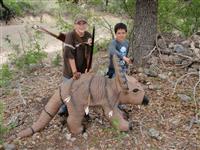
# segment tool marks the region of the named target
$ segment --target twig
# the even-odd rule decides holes
[[[21,33],[19,31],[20,38],[22,45],[23,52],[25,53],[24,41],[23,40]]]
[[[143,57],[143,59],[150,57],[152,53],[156,50],[156,46],[154,46],[154,47],[150,52],[149,54]]]
[[[198,85],[200,82],[200,66],[199,69],[199,79],[196,83],[194,87],[193,94],[195,104],[196,108],[196,113],[198,110],[198,104],[196,100],[196,89]]]
[[[22,96],[20,83],[17,84],[19,95],[24,105],[28,105],[27,104],[23,96]]]
[[[173,89],[172,95],[176,94],[175,93],[176,88],[178,83],[185,77],[189,76],[190,75],[197,75],[199,73],[195,72],[191,72],[189,73],[188,73],[184,75],[177,79],[177,80]]]
[[[106,25],[102,25],[110,31],[111,34],[113,39],[114,38],[114,33],[113,34],[112,25],[109,24],[109,22],[104,17],[102,17],[105,23],[106,23]],[[107,25],[107,26],[106,26]]]
[[[156,36],[156,46],[159,53],[159,57],[164,68],[166,68],[166,67],[163,62],[161,57],[161,53],[160,49],[158,45],[158,33]]]
[[[193,60],[193,58],[189,56],[177,53],[173,53],[173,55],[182,56],[180,57],[186,58],[192,60]]]

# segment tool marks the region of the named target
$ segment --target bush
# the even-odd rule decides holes
[[[159,27],[161,32],[171,32],[174,30],[178,30],[186,36],[189,36],[195,32],[197,32],[200,26],[200,22],[199,18],[200,14],[200,1],[198,0],[194,0],[186,2],[185,1],[173,0],[175,1],[167,0],[159,0],[159,11],[158,9],[159,15]]]
[[[62,58],[61,58],[60,54],[56,53],[58,54],[53,58],[52,63],[54,66],[59,66]]]
[[[7,86],[12,78],[12,73],[9,68],[7,64],[3,64],[1,69],[0,70],[0,87],[4,87]]]
[[[7,131],[8,129],[7,128],[3,126],[3,105],[4,104],[0,103],[0,144],[3,144],[3,136]]]
[[[30,44],[25,47],[23,47],[23,52],[20,48],[20,44],[16,44],[12,43],[8,36],[6,39],[5,39],[14,51],[14,52],[9,55],[11,62],[12,63],[19,69],[30,69],[30,66],[34,64],[38,64],[42,63],[42,60],[47,57],[47,53],[43,51],[43,47],[40,46],[39,41],[40,41],[42,37],[41,38],[41,33],[35,31],[33,37],[29,39],[28,43]],[[23,41],[23,39],[20,40]],[[22,36],[21,37],[22,39]]]

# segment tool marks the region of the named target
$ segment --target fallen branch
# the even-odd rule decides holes
[[[196,113],[198,110],[198,104],[196,98],[196,89],[198,85],[200,82],[200,66],[199,68],[199,78],[194,87],[193,94],[195,104],[196,108]]]
[[[156,46],[159,53],[159,57],[164,68],[166,68],[166,67],[163,62],[161,56],[161,51],[158,45],[158,37],[162,35],[157,34],[156,37]],[[162,36],[162,38],[163,38],[163,37]]]
[[[149,54],[143,57],[143,59],[150,57],[155,50],[156,50],[156,46],[154,46],[154,47],[150,52]]]
[[[191,75],[198,75],[199,79],[198,80],[195,84],[194,88],[193,89],[193,98],[195,105],[195,114],[196,112],[195,118],[193,118],[190,122],[190,126],[189,124],[188,130],[190,130],[195,121],[198,121],[198,116],[200,115],[198,111],[199,110],[198,103],[196,99],[196,91],[197,87],[200,83],[200,68],[199,66],[199,71],[197,72],[191,72],[184,75],[177,79],[176,83],[175,84],[172,95],[174,95],[176,91],[177,84],[185,77],[187,77]]]
[[[185,74],[177,79],[177,80],[173,89],[172,95],[174,95],[176,91],[177,84],[185,77],[189,76],[190,75],[198,75],[198,73],[196,72],[191,72],[186,74]]]
[[[20,83],[17,84],[18,90],[18,91],[20,98],[24,105],[28,105],[27,104],[23,96],[22,97],[21,87]]]

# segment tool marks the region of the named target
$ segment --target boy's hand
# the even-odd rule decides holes
[[[132,63],[131,59],[125,56],[124,55],[123,60],[128,64],[132,64]]]

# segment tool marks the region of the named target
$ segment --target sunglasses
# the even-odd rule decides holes
[[[78,22],[75,24],[82,25],[86,25],[87,23],[88,22],[81,21],[79,22]]]

